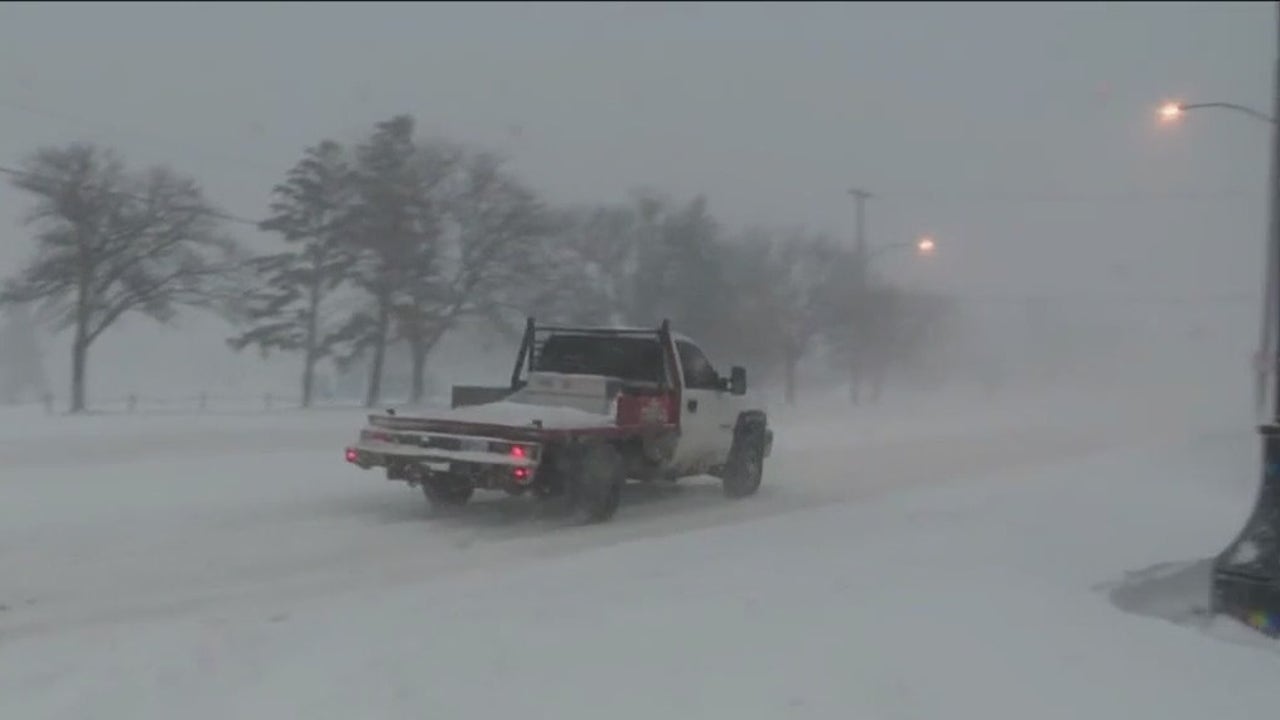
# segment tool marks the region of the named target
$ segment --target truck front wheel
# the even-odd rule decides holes
[[[747,421],[740,424],[735,433],[733,445],[722,473],[723,492],[729,498],[741,498],[756,494],[762,481],[764,454],[766,441],[764,424],[757,421]]]

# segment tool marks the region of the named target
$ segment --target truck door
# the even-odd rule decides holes
[[[684,380],[683,402],[681,409],[681,446],[678,456],[682,465],[691,464],[703,469],[724,461],[731,447],[736,416],[727,417],[737,405],[728,401],[730,393],[722,387],[720,377],[700,348],[687,340],[678,340],[676,345]]]

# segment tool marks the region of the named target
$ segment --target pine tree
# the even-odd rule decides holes
[[[237,351],[253,344],[265,355],[274,350],[303,354],[301,407],[310,407],[313,398],[315,369],[318,362],[331,354],[339,336],[324,325],[324,300],[350,278],[354,250],[348,239],[352,191],[351,172],[339,143],[324,141],[306,150],[303,158],[288,174],[287,180],[273,189],[272,216],[261,224],[262,230],[279,233],[290,250],[254,259],[251,269],[257,281],[240,308],[240,318],[250,327],[227,342]]]
[[[401,115],[377,124],[370,139],[358,147],[352,179],[354,195],[348,221],[355,253],[352,268],[352,282],[370,298],[365,309],[353,314],[334,337],[344,350],[338,358],[340,366],[347,366],[367,353],[372,353],[365,405],[372,408],[381,398],[385,363],[396,308],[403,303],[407,287],[429,273],[430,254],[423,250],[424,221],[432,216],[425,197],[414,135],[414,121],[410,116]]]

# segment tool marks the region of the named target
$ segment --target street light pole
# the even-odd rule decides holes
[[[853,188],[848,191],[854,200],[855,210],[854,287],[852,326],[854,335],[851,339],[849,366],[849,391],[851,404],[858,404],[860,382],[867,349],[863,345],[869,313],[866,303],[868,296],[869,266],[870,260],[866,239],[865,209],[866,201],[872,197],[871,193],[859,188]]]
[[[1261,422],[1264,417],[1269,378],[1280,369],[1280,363],[1271,362],[1275,351],[1274,343],[1280,342],[1280,334],[1273,338],[1272,325],[1280,321],[1275,316],[1279,308],[1277,292],[1280,287],[1280,281],[1273,270],[1277,250],[1276,243],[1271,241],[1271,231],[1269,225],[1264,270],[1264,286],[1258,348],[1255,360],[1255,413]],[[1160,107],[1160,117],[1167,122],[1177,121],[1189,110],[1216,108],[1229,110],[1242,114],[1271,126],[1274,132],[1280,113],[1280,103],[1270,116],[1257,110],[1240,104],[1228,102],[1204,102],[1190,103],[1170,102]],[[1275,198],[1280,190],[1279,182],[1273,172],[1269,187],[1270,197]]]
[[[867,247],[866,236],[865,209],[866,201],[872,197],[871,193],[861,189],[855,188],[849,190],[849,194],[854,198],[855,208],[855,251],[858,264],[859,280],[860,284],[866,280]]]
[[[879,397],[880,369],[874,358],[875,333],[872,328],[874,311],[869,305],[871,296],[870,287],[870,272],[872,261],[885,252],[911,246],[919,255],[930,256],[935,252],[936,244],[932,237],[923,236],[911,242],[900,242],[879,246],[872,250],[868,245],[866,234],[866,201],[873,197],[871,193],[859,188],[852,188],[847,192],[854,198],[855,226],[852,287],[853,291],[850,324],[851,332],[849,352],[850,402],[858,405],[859,389],[864,371],[872,373],[873,387],[872,401]]]
[[[1261,480],[1253,510],[1240,533],[1226,549],[1215,558],[1210,603],[1212,613],[1231,616],[1269,635],[1280,636],[1280,382],[1273,389],[1273,406],[1270,420],[1260,424],[1258,431],[1262,441]],[[1275,337],[1280,340],[1280,312],[1276,306],[1276,288],[1280,288],[1280,127],[1269,117],[1272,127],[1269,191],[1267,253],[1268,279],[1266,296],[1267,310],[1264,314],[1277,324]],[[1280,3],[1275,3],[1276,56],[1273,74],[1273,118],[1280,118]],[[1273,354],[1267,359],[1273,372],[1280,367],[1280,355]]]
[[[1280,221],[1280,129],[1274,118],[1280,118],[1280,3],[1275,3],[1277,16],[1276,37],[1277,46],[1275,65],[1273,72],[1273,106],[1271,120],[1271,156],[1269,175],[1267,264],[1270,272],[1266,301],[1274,322],[1280,323],[1280,313],[1274,304],[1274,296],[1280,284]],[[1272,427],[1280,426],[1280,386],[1276,386],[1273,397]],[[1272,356],[1270,369],[1273,373],[1280,365],[1280,356]],[[1280,340],[1280,326],[1273,328],[1276,333],[1273,337]]]

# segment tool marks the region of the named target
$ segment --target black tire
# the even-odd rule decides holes
[[[604,522],[612,518],[619,506],[626,477],[626,468],[622,456],[614,446],[603,443],[593,443],[574,448],[568,452],[565,477],[569,508],[573,518],[578,524],[591,524]]]
[[[763,422],[754,420],[741,423],[735,433],[733,445],[722,476],[722,486],[725,496],[732,498],[743,498],[756,494],[762,482],[765,440],[765,427]]]
[[[467,485],[450,483],[437,478],[426,480],[422,485],[422,490],[428,502],[433,509],[444,509],[460,507],[466,504],[474,493],[474,488]]]

